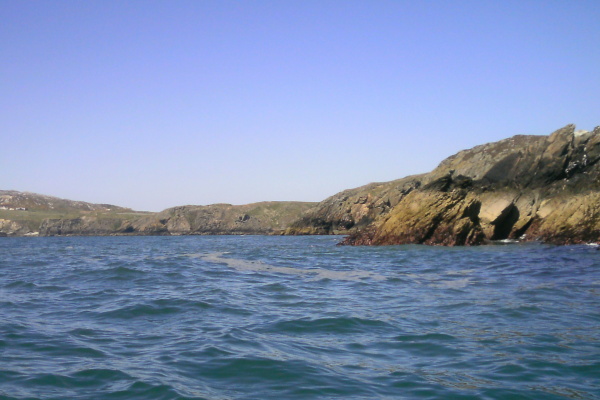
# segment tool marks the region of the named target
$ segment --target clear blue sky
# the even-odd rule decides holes
[[[107,203],[154,211],[177,205],[224,202],[238,204],[267,200],[319,201],[339,191],[375,181],[386,181],[433,169],[442,159],[462,149],[519,134],[547,134],[571,122],[588,131],[600,123],[600,0],[439,1],[151,1],[38,1],[0,0],[0,189],[30,191],[78,200]]]

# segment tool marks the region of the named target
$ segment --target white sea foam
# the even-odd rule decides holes
[[[430,285],[429,286],[437,288],[448,289],[460,289],[465,287],[471,284],[472,283],[471,278],[467,278],[452,280],[448,280],[440,281]]]
[[[464,269],[466,270],[461,270],[451,271],[446,274],[448,275],[468,275],[474,272],[474,270],[472,269]]]
[[[472,277],[466,277],[458,279],[448,279],[443,275],[434,273],[424,273],[418,274],[412,273],[402,274],[402,275],[413,280],[419,284],[435,288],[448,289],[461,289],[473,283]],[[466,270],[461,270],[448,272],[446,275],[451,277],[468,275],[473,272],[473,270]]]
[[[333,280],[358,281],[363,279],[386,280],[385,276],[367,271],[361,270],[341,271],[337,271],[318,268],[312,269],[303,269],[291,267],[284,267],[271,265],[260,261],[252,261],[232,258],[222,257],[224,253],[212,253],[199,256],[202,260],[214,263],[224,264],[231,268],[240,271],[267,272],[277,273],[291,275],[304,276],[314,280],[328,279]],[[187,255],[193,257],[197,257],[198,255]]]
[[[497,243],[508,244],[514,244],[519,243],[519,240],[513,239],[501,239],[496,241]]]

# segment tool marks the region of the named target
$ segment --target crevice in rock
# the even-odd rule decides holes
[[[513,238],[517,239],[521,237],[529,228],[532,224],[534,219],[532,217],[524,226],[517,230],[513,233]]]
[[[481,208],[481,202],[479,201],[474,201],[465,209],[463,213],[462,218],[469,218],[474,225],[479,225],[479,215]]]
[[[442,177],[432,182],[431,182],[424,187],[425,190],[430,190],[442,192],[447,192],[450,188],[453,182],[452,178],[450,174],[447,175]]]
[[[520,213],[517,207],[513,204],[512,204],[504,210],[502,214],[498,217],[494,223],[494,231],[491,240],[498,240],[507,239],[511,232],[513,227],[520,217]]]
[[[429,228],[422,237],[419,241],[419,244],[422,244],[428,241],[434,234],[442,220],[442,216],[441,215],[437,215],[431,220],[431,224]]]

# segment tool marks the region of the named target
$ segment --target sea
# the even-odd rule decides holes
[[[167,236],[163,237],[50,237],[0,238],[0,399],[212,399],[600,399],[600,251],[594,246],[554,246],[542,244],[514,244],[447,248],[415,245],[371,247],[337,246],[340,236]]]

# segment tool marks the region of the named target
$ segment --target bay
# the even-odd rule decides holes
[[[506,245],[454,248],[416,246],[336,247],[341,237],[185,236],[181,237],[91,237],[1,238],[0,243],[0,399],[463,399],[600,399],[600,251],[590,246]]]

